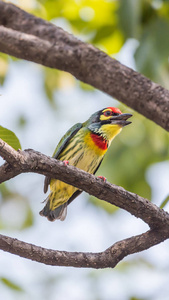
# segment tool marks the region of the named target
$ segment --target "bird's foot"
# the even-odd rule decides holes
[[[69,165],[69,161],[65,160],[63,162],[65,166]]]
[[[98,176],[98,179],[99,177],[102,181],[106,182],[106,178],[103,176]]]

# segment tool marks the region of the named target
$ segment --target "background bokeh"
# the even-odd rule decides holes
[[[57,143],[67,129],[77,122],[83,122],[94,112],[107,106],[118,106],[124,112],[133,113],[132,124],[124,129],[122,133],[114,140],[97,174],[105,176],[109,181],[147,198],[160,206],[169,194],[169,137],[167,132],[155,124],[114,99],[77,80],[70,74],[47,68],[29,62],[17,60],[4,54],[0,54],[0,125],[13,131],[19,139],[23,149],[31,148],[51,156]],[[168,57],[169,41],[168,37],[169,27],[169,1],[131,0],[108,1],[104,0],[40,0],[20,0],[12,2],[29,12],[48,20],[72,33],[84,41],[91,43],[128,66],[142,73],[154,81],[168,88],[169,84],[169,72]],[[168,284],[169,272],[169,242],[168,241],[142,253],[125,258],[115,269],[100,270],[51,267],[36,263],[1,251],[0,258],[0,292],[2,299],[26,299],[114,300],[145,299],[162,300],[168,300],[169,288]],[[117,241],[145,231],[148,227],[140,220],[132,216],[128,213],[84,193],[79,196],[68,208],[68,215],[65,221],[50,223],[44,218],[40,217],[38,213],[43,207],[42,201],[47,197],[43,194],[43,176],[34,174],[22,174],[0,186],[0,225],[1,233],[47,248],[71,251],[102,251]],[[169,209],[168,203],[164,209]]]

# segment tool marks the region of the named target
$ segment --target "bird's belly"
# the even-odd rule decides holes
[[[69,164],[77,167],[78,168],[83,170],[92,174],[94,173],[99,164],[102,159],[102,155],[101,157],[97,155],[93,149],[86,148],[86,149],[82,148],[74,155],[73,156],[68,158],[63,156],[60,160],[69,160]],[[71,196],[79,189],[70,185],[60,181],[61,180],[52,179],[50,183],[51,195],[50,197],[51,201],[50,200],[51,208],[52,210],[64,203],[68,201]]]
[[[101,157],[96,155],[95,152],[89,149],[85,149],[84,151],[82,148],[82,152],[81,150],[78,155],[71,160],[70,159],[70,164],[76,166],[78,168],[90,173],[94,173],[94,172],[96,169],[102,158],[102,155]]]

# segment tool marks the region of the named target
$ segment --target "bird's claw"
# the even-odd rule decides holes
[[[99,177],[102,181],[106,182],[106,178],[103,176],[98,176],[98,179]]]
[[[63,162],[65,166],[69,165],[69,161],[65,160]]]

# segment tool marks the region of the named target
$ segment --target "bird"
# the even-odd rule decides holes
[[[85,171],[91,174],[95,174],[99,167],[113,139],[121,132],[122,128],[131,123],[130,121],[126,121],[133,115],[128,113],[122,113],[120,109],[115,107],[107,107],[94,113],[90,117],[85,123],[78,123],[71,127],[61,139],[54,152],[53,157],[58,160],[63,161],[65,165],[69,164]],[[67,207],[82,191],[75,187],[65,183],[57,179],[54,179],[47,176],[46,175],[44,183],[44,193],[46,193],[50,184],[50,194],[45,200],[46,204],[39,214],[46,217],[49,221],[53,221],[59,218],[62,222],[66,218],[67,212]]]

